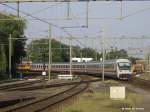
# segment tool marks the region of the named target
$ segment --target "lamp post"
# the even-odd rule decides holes
[[[72,74],[72,38],[70,36],[70,44],[69,48],[70,52],[70,77]]]
[[[52,42],[51,35],[51,25],[49,23],[49,60],[48,73],[48,79],[50,82],[51,74],[51,58],[52,54],[51,49],[51,40]]]
[[[9,79],[13,78],[12,77],[11,70],[11,59],[12,51],[12,47],[11,42],[12,44],[11,39],[11,34],[9,34]]]
[[[104,29],[102,29],[102,81],[104,82],[105,79],[104,78],[105,72],[104,68],[105,64],[104,66],[105,56],[105,42],[104,38],[105,40],[104,35]]]

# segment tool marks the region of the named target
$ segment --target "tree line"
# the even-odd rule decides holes
[[[25,59],[31,60],[35,63],[42,63],[43,61],[48,62],[48,56],[49,48],[48,39],[41,39],[37,40],[34,40],[28,45],[27,50],[28,57]],[[55,39],[52,39],[52,62],[69,62],[70,59],[69,54],[69,45],[63,43]],[[93,58],[94,61],[99,61],[102,56],[102,52],[99,52],[92,48],[86,47],[88,48],[82,48],[79,46],[72,46],[72,57],[78,57],[82,58],[83,57],[89,58]],[[120,49],[114,48],[116,49],[111,48],[111,50],[109,52],[105,51],[105,59],[111,59],[126,58],[132,60],[130,61],[134,61],[136,59],[133,57],[129,57],[129,56],[126,50],[122,49]]]
[[[11,54],[12,63],[11,65],[12,69],[11,73],[12,71],[13,77],[16,72],[16,68],[17,64],[21,62],[21,57],[24,57],[26,53],[25,52],[24,47],[26,43],[24,42],[27,40],[20,40],[18,39],[25,38],[24,33],[24,31],[26,27],[26,22],[23,20],[15,20],[16,16],[11,14],[5,13],[0,13],[0,19],[3,19],[0,22],[0,79],[4,78],[8,78],[9,64],[9,39],[10,33],[12,38],[16,38],[15,39],[11,39],[11,45],[12,43],[11,50],[12,51]]]

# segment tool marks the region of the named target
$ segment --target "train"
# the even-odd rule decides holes
[[[113,60],[105,60],[104,63],[104,72],[105,76],[112,77],[119,79],[125,80],[127,79],[131,79],[132,75],[132,67],[131,62],[127,59],[117,59]],[[76,74],[76,73],[81,74],[102,75],[103,67],[103,62],[101,61],[95,61],[97,62],[91,61],[93,62],[72,62],[71,67],[72,68],[71,71]],[[48,64],[37,63],[34,63],[30,64],[26,64],[26,66],[24,66],[24,69],[18,66],[18,70],[20,71],[33,72],[40,72],[44,71],[48,72]],[[51,66],[51,72],[64,73],[68,73],[70,70],[70,64],[69,62],[65,62],[63,63],[52,63]]]

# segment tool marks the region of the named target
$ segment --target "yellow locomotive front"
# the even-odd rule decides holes
[[[18,71],[27,72],[30,70],[30,64],[19,64],[17,67],[17,69]]]

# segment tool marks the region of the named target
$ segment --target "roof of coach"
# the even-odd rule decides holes
[[[114,64],[120,62],[131,62],[127,59],[116,59],[112,60],[105,60],[104,63],[106,64],[110,64],[110,63]],[[73,65],[88,65],[95,64],[99,64],[103,61],[92,61],[90,62],[72,62]],[[59,62],[61,63],[57,62],[56,63],[52,63],[52,65],[67,65],[70,63],[68,62]],[[33,63],[30,65],[43,65],[43,63]],[[47,65],[48,65],[48,63],[44,64]]]
[[[127,59],[117,59],[116,62],[131,62]]]

